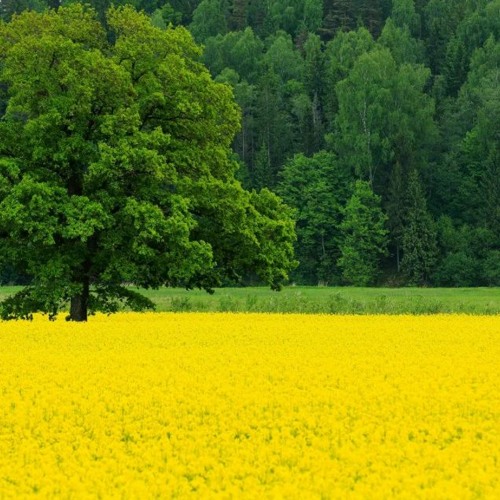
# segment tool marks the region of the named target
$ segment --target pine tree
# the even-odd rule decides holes
[[[310,124],[305,142],[307,151],[310,154],[321,149],[323,145],[324,128],[323,117],[323,104],[322,100],[324,93],[324,56],[322,50],[322,44],[318,35],[310,34],[307,39],[304,45],[305,60],[304,77],[304,84],[310,100]]]
[[[389,186],[387,202],[386,203],[386,212],[388,216],[388,226],[391,240],[391,244],[394,248],[396,256],[396,266],[398,273],[400,270],[400,258],[402,238],[404,210],[404,187],[403,170],[400,163],[396,162],[392,169]]]
[[[231,5],[231,11],[229,19],[229,25],[232,30],[241,30],[245,29],[248,25],[247,21],[248,15],[249,0],[232,0]]]
[[[417,171],[413,169],[409,175],[405,204],[405,212],[403,220],[402,243],[403,257],[401,263],[401,268],[410,285],[425,285],[429,283],[431,273],[436,262],[437,254],[436,231],[434,222],[427,209],[426,202],[419,179]]]

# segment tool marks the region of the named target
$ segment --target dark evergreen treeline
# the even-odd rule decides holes
[[[156,26],[186,24],[197,41],[204,45],[204,62],[218,81],[230,84],[242,112],[242,125],[233,148],[241,164],[240,178],[247,188],[268,187],[278,192],[296,211],[298,240],[296,251],[300,264],[292,276],[297,283],[315,283],[369,285],[378,283],[453,286],[500,286],[500,0],[170,0],[139,0],[128,2],[147,12]],[[1,0],[3,19],[27,8],[39,10],[57,6],[57,0]],[[110,0],[90,1],[103,20]]]

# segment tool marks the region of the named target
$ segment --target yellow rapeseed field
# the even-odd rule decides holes
[[[252,314],[144,314],[124,313],[109,317],[97,316],[85,324],[67,324],[64,320],[0,323],[0,498],[226,498],[437,498],[500,498],[500,316],[329,316]]]

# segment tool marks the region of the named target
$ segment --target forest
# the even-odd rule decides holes
[[[367,286],[500,286],[500,0],[169,0],[120,1],[112,4],[128,3],[147,14],[154,26],[166,31],[172,26],[185,26],[203,49],[201,59],[215,81],[230,86],[241,113],[241,125],[232,144],[233,160],[239,163],[237,178],[249,192],[268,188],[293,209],[296,227],[295,257],[298,263],[290,277],[292,283]],[[27,9],[40,12],[73,2],[66,0],[1,0],[1,17],[5,23]],[[89,1],[105,28],[110,0]],[[3,284],[21,279],[6,267],[0,276]],[[4,115],[9,93],[1,92],[0,116]]]

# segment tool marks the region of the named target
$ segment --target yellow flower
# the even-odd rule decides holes
[[[433,316],[358,316],[242,314],[146,314],[124,313],[109,317],[99,315],[86,324],[45,321],[2,323],[0,334],[0,498],[189,498],[500,498],[500,412],[498,392],[500,385],[500,317],[439,315]]]

